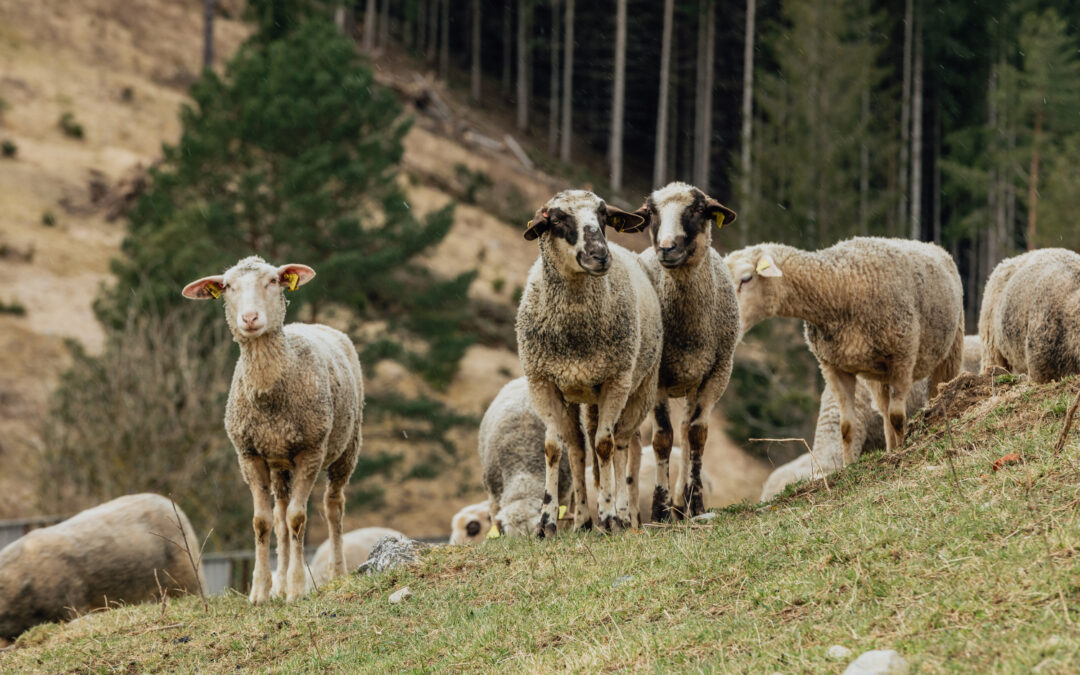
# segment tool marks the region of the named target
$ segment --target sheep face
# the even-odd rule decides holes
[[[540,518],[540,513],[537,503],[533,500],[518,500],[508,504],[504,504],[495,519],[495,525],[501,534],[512,536],[529,536],[536,531]]]
[[[564,276],[583,273],[600,277],[608,272],[611,262],[604,230],[606,225],[623,232],[638,232],[643,226],[643,218],[608,205],[594,193],[584,190],[568,190],[559,193],[538,210],[524,234],[526,240],[538,239],[542,254]]]
[[[733,252],[724,259],[736,285],[743,334],[760,321],[778,314],[783,272],[768,247],[757,246]]]
[[[182,295],[191,299],[209,299],[224,298],[226,320],[236,340],[248,340],[257,338],[269,331],[280,328],[284,322],[286,303],[283,292],[287,289],[294,290],[312,279],[316,274],[309,266],[298,264],[289,264],[274,268],[256,255],[242,260],[223,274],[203,278],[186,285]]]
[[[735,212],[706,195],[697,188],[682,182],[675,182],[653,192],[636,214],[642,216],[649,231],[651,241],[661,265],[670,270],[687,264],[694,265],[703,259],[711,243],[711,227],[714,223],[718,228],[735,220]]]
[[[491,518],[487,502],[482,502],[462,508],[452,519],[452,531],[449,543],[453,545],[464,545],[480,543],[484,541],[491,529]]]

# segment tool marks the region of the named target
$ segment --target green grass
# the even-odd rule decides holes
[[[552,541],[497,539],[476,548],[431,549],[416,568],[375,577],[339,579],[297,604],[253,608],[240,596],[213,599],[207,614],[197,599],[118,609],[73,624],[40,626],[20,639],[21,648],[0,655],[0,671],[174,672],[242,670],[366,672],[608,670],[817,673],[841,671],[845,666],[826,657],[828,646],[841,643],[855,651],[895,648],[909,660],[915,672],[1080,672],[1080,487],[1079,432],[1058,456],[1051,451],[1078,380],[1065,383],[1000,387],[994,400],[973,407],[946,430],[915,420],[910,446],[898,453],[869,455],[823,484],[795,486],[771,504],[727,508],[708,525],[679,525],[610,537],[571,534]],[[992,461],[1014,451],[1024,462],[992,472]],[[389,605],[387,596],[407,584],[413,595],[400,605]]]

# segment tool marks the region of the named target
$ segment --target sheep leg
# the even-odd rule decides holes
[[[344,454],[328,467],[327,487],[324,497],[324,508],[329,531],[329,539],[331,543],[331,577],[343,576],[348,572],[342,542],[342,526],[345,504],[344,489],[355,468],[358,457],[358,451]]]
[[[545,424],[545,442],[544,449],[546,465],[545,488],[536,533],[539,538],[557,535],[558,507],[558,473],[562,450],[560,432],[569,428],[568,417],[576,417],[577,406],[568,406],[554,383],[543,381],[529,380],[530,396],[533,406]],[[575,491],[580,481],[583,490],[583,469],[580,478],[574,473]],[[572,423],[580,425],[576,419]],[[575,512],[575,520],[579,516]]]
[[[651,519],[656,522],[667,521],[671,515],[672,503],[670,490],[669,467],[669,460],[673,443],[673,432],[666,392],[658,392],[657,397],[658,401],[653,411],[654,419],[654,431],[652,439],[653,450],[656,458],[656,483],[653,497]]]
[[[689,446],[690,422],[689,415],[685,413],[680,429],[680,437],[682,441],[682,448],[681,461],[677,475],[673,498],[672,511],[673,520],[681,520],[690,517],[689,499],[691,495],[690,475],[691,471],[691,452]]]
[[[269,543],[272,525],[271,488],[270,473],[264,459],[257,455],[240,453],[239,460],[242,474],[252,493],[254,510],[253,521],[256,551],[251,590],[249,597],[251,604],[261,604],[269,600],[272,582],[270,570]]]
[[[630,441],[626,482],[627,484],[631,527],[640,528],[642,524],[639,501],[639,480],[641,457],[642,457],[641,436],[640,432],[635,432]]]
[[[910,375],[891,382],[888,390],[889,398],[888,413],[885,424],[886,428],[892,427],[892,447],[887,447],[887,450],[894,450],[903,446],[906,432],[906,401],[912,387]],[[887,446],[890,439],[887,434]]]
[[[685,491],[683,500],[687,510],[685,515],[692,517],[704,513],[702,470],[703,457],[708,434],[708,418],[700,401],[694,404],[692,410],[689,400],[684,424],[686,443],[684,447],[682,467],[683,471],[682,482]],[[711,405],[707,408],[711,411]]]
[[[867,381],[874,399],[874,403],[884,422],[884,429],[886,440],[886,448],[894,448],[896,440],[892,426],[889,421],[889,413],[890,399],[889,386],[887,382]]]
[[[823,376],[833,390],[840,405],[840,427],[842,442],[842,452],[843,462],[845,466],[854,462],[856,458],[853,446],[854,426],[856,422],[855,407],[855,395],[856,379],[855,375],[840,371],[833,367],[822,364],[821,369]]]
[[[274,530],[276,542],[277,565],[272,577],[271,597],[276,598],[283,596],[289,560],[290,548],[288,529],[286,521],[286,510],[290,499],[291,475],[288,470],[271,469],[270,473],[274,502]]]
[[[598,407],[590,404],[587,408],[586,437],[589,443],[595,443],[596,436],[598,425]],[[595,450],[593,449],[592,456],[593,478],[593,485],[594,489],[598,494],[600,482],[599,465]]]
[[[629,450],[629,440],[616,436],[615,452],[613,458],[613,488],[615,495],[615,511],[619,529],[629,529],[631,525],[629,510],[628,487],[626,480],[628,476],[627,470]]]
[[[315,448],[302,451],[293,458],[293,487],[290,501],[286,514],[290,537],[291,552],[286,581],[286,600],[293,601],[303,596],[306,591],[304,545],[307,515],[307,505],[316,479],[326,453],[324,444]]]
[[[618,422],[626,405],[630,390],[630,375],[628,373],[618,379],[606,382],[602,385],[598,403],[598,427],[593,448],[599,465],[600,483],[598,494],[598,516],[601,530],[613,533],[621,529],[616,507],[613,462],[616,451],[615,434]]]
[[[572,430],[572,440],[569,444],[571,472],[573,488],[573,514],[575,530],[592,530],[592,521],[588,506],[587,489],[585,483],[585,462],[586,458],[585,439],[580,422],[580,412],[575,412],[574,417],[579,420]],[[575,406],[580,408],[585,406]]]

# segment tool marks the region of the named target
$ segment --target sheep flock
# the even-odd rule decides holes
[[[620,210],[589,190],[562,190],[539,207],[523,234],[539,251],[524,288],[516,319],[518,353],[525,376],[506,384],[484,414],[477,443],[487,501],[466,507],[452,517],[450,545],[480,544],[498,536],[555,537],[568,531],[594,529],[611,535],[652,521],[693,519],[713,504],[713,480],[726,470],[706,457],[710,413],[728,390],[736,346],[751,327],[774,316],[799,318],[825,381],[812,451],[773,471],[760,497],[768,501],[794,481],[818,479],[855,461],[865,449],[903,446],[908,418],[960,372],[1014,372],[1043,383],[1080,372],[1080,254],[1062,249],[1035,250],[999,263],[987,282],[976,336],[965,337],[961,280],[953,257],[934,243],[858,236],[812,252],[777,243],[760,243],[721,256],[712,245],[737,214],[695,186],[675,181],[650,193],[636,212]],[[382,527],[342,533],[345,488],[363,450],[364,383],[356,349],[349,336],[322,324],[286,323],[287,295],[315,279],[315,270],[301,263],[275,265],[251,255],[224,272],[187,283],[181,293],[189,299],[219,302],[240,353],[223,416],[242,476],[252,492],[255,553],[249,602],[292,601],[361,565],[379,538],[404,536]],[[164,593],[203,592],[203,572],[187,552],[198,552],[200,541],[184,514],[163,497],[146,494],[123,497],[25,536],[0,552],[0,639],[12,638],[38,622],[67,619],[114,601],[147,602]],[[323,506],[330,533],[309,569],[303,557],[309,498],[321,473],[327,475]],[[606,231],[648,233],[651,245],[639,255],[608,240]],[[676,433],[669,408],[682,398],[682,422]],[[271,570],[270,537],[276,538],[277,569]],[[651,436],[643,449],[642,430],[650,422]]]

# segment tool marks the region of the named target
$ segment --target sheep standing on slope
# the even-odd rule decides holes
[[[184,287],[183,296],[193,299],[224,298],[226,320],[240,351],[226,406],[225,428],[236,450],[243,475],[253,494],[256,555],[250,600],[257,605],[283,593],[289,601],[302,596],[306,588],[303,551],[308,499],[320,470],[327,469],[328,481],[324,502],[331,543],[332,575],[346,573],[341,531],[344,508],[343,490],[355,467],[361,447],[363,394],[362,373],[355,348],[346,334],[320,324],[284,324],[286,310],[285,289],[294,290],[316,276],[310,267],[294,263],[275,268],[255,255],[242,260],[225,273],[197,280]],[[269,568],[269,535],[273,523],[277,541],[278,569],[272,580]],[[272,509],[271,489],[277,504]]]
[[[586,495],[584,483],[584,440],[581,431],[579,406],[587,407],[587,431],[592,438],[600,474],[598,515],[600,528],[612,532],[639,522],[636,477],[641,453],[638,428],[653,403],[663,342],[659,300],[644,268],[634,254],[605,240],[604,229],[608,225],[619,231],[639,231],[643,224],[641,217],[610,207],[592,192],[581,190],[561,191],[538,210],[525,233],[526,240],[538,240],[541,255],[531,269],[517,315],[516,327],[519,353],[528,382],[533,406],[545,422],[546,478],[541,517],[537,529],[539,536],[554,535],[557,530],[559,464],[564,442],[570,450],[574,494]],[[574,527],[591,527],[584,499],[575,499]]]
[[[983,350],[982,371],[990,372],[997,368],[1030,375],[1034,382],[1043,383],[1080,373],[1080,255],[1067,249],[1051,248],[1035,250],[1003,261],[993,270],[986,284],[979,320],[979,329]]]
[[[962,289],[956,266],[949,254],[936,245],[908,240],[860,237],[847,240],[821,251],[809,252],[778,244],[762,244],[731,253],[725,260],[736,283],[744,331],[771,315],[803,318],[807,343],[818,360],[825,380],[836,393],[840,406],[844,464],[854,461],[853,433],[855,421],[856,375],[865,378],[883,415],[887,450],[903,445],[907,397],[915,380],[929,378],[929,395],[935,395],[939,384],[954,378],[961,366],[964,337]]]
[[[161,591],[198,593],[202,585],[201,570],[197,573],[182,546],[186,545],[197,560],[201,544],[186,516],[166,498],[155,494],[137,494],[121,497],[83,512],[54,526],[35,530],[0,550],[0,638],[13,639],[32,626],[46,622],[71,619],[82,613],[120,603],[137,603],[157,600]]]
[[[718,227],[735,220],[735,213],[694,187],[678,181],[652,193],[637,214],[645,219],[653,246],[641,254],[659,296],[663,321],[664,343],[654,414],[655,426],[652,442],[657,464],[657,480],[652,503],[652,520],[667,520],[673,505],[669,490],[668,461],[674,440],[667,399],[685,397],[685,414],[681,429],[684,452],[674,498],[674,511],[680,518],[704,513],[701,470],[709,417],[728,384],[732,370],[734,353],[740,336],[739,308],[734,285],[720,255],[711,246],[713,223]]]

